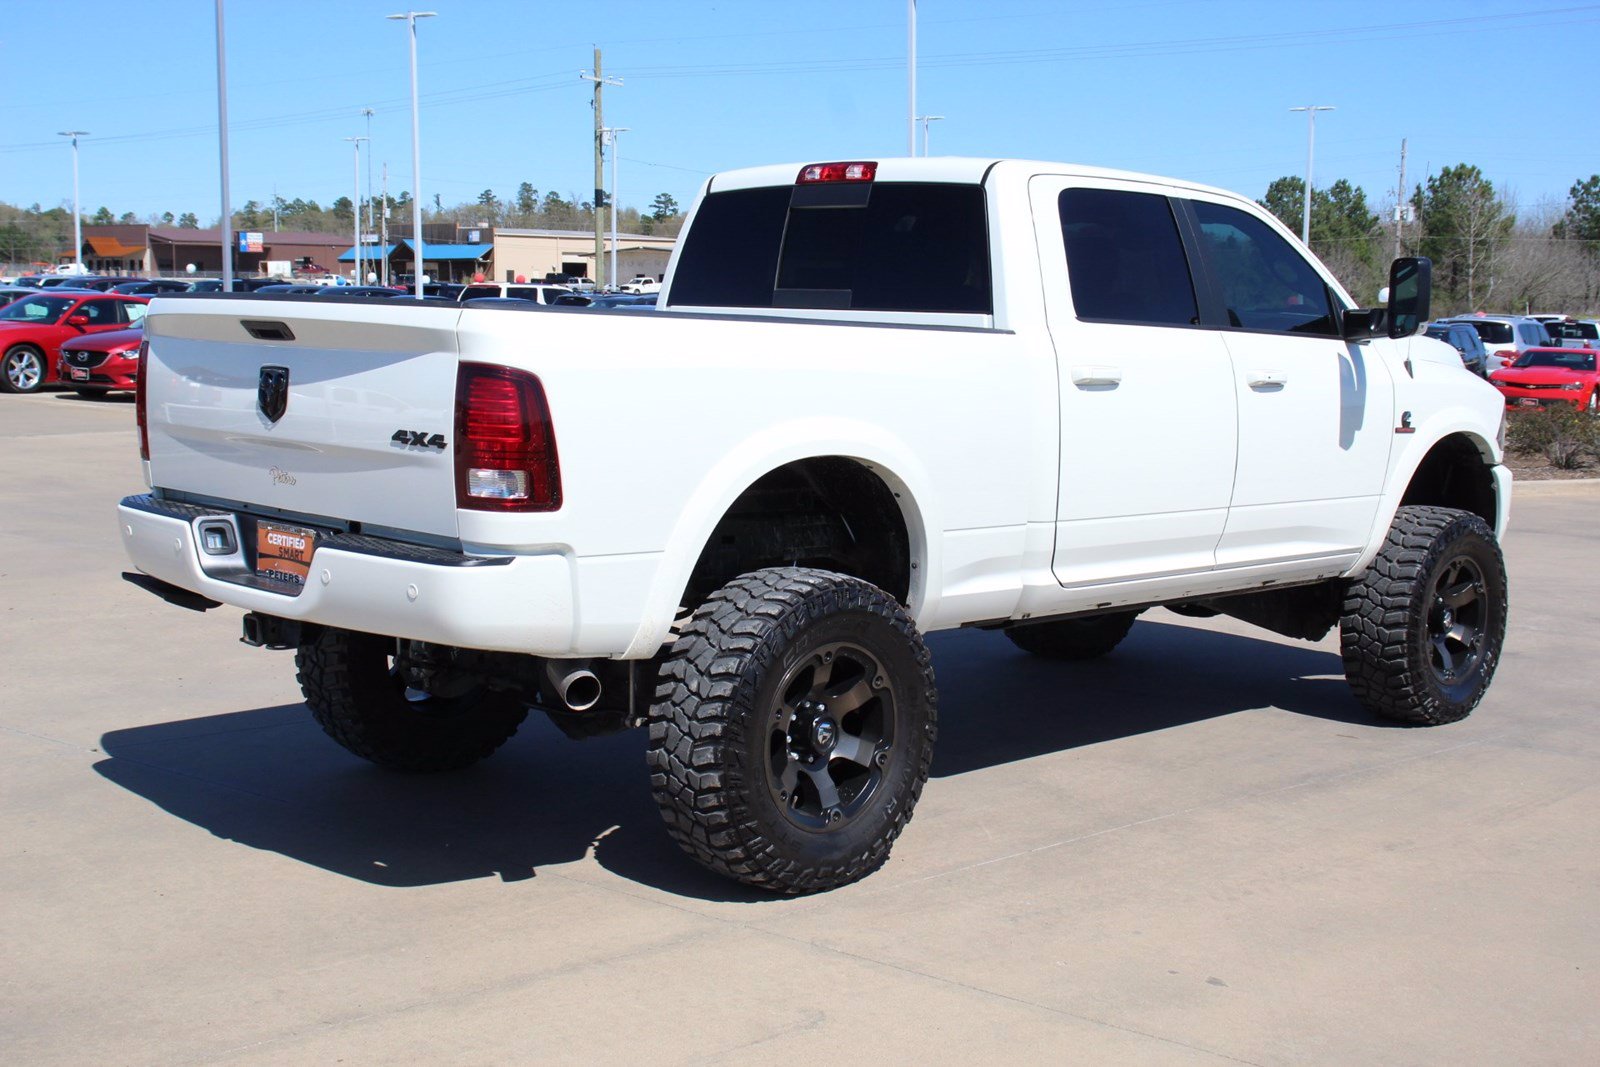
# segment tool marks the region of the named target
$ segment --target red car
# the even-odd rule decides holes
[[[29,394],[56,379],[61,344],[87,335],[127,329],[144,318],[148,302],[146,298],[95,292],[57,290],[26,297],[0,308],[0,391]]]
[[[1600,374],[1597,370],[1597,351],[1592,349],[1554,348],[1530,348],[1512,363],[1490,375],[1490,381],[1497,386],[1505,397],[1508,406],[1543,406],[1565,403],[1593,414],[1600,414]]]
[[[88,335],[62,344],[57,370],[59,380],[74,387],[81,396],[101,396],[114,391],[134,391],[137,379],[138,351],[143,338],[142,324],[137,327]]]

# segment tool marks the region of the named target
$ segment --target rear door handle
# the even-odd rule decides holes
[[[1263,390],[1279,389],[1287,384],[1287,374],[1277,370],[1253,370],[1248,372],[1247,381],[1249,386],[1254,389]]]
[[[1122,377],[1121,368],[1112,366],[1076,366],[1071,368],[1071,379],[1074,384],[1081,387],[1108,386],[1113,387],[1120,384]]]

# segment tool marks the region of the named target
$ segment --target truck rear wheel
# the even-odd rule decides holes
[[[738,577],[711,596],[682,632],[663,666],[650,716],[648,758],[653,793],[672,837],[695,859],[719,874],[776,892],[798,894],[827,890],[858,880],[880,867],[909,818],[928,776],[936,730],[936,694],[930,655],[909,615],[889,594],[861,580],[815,569],[771,568]]]
[[[1400,508],[1377,558],[1347,592],[1341,622],[1341,648],[1346,676],[1358,699],[1369,711],[1384,718],[1415,725],[1439,725],[1464,719],[1481,700],[1494,674],[1504,641],[1507,613],[1507,582],[1502,552],[1493,532],[1481,518],[1468,512],[1438,507],[1410,506]]]
[[[426,772],[460,769],[488,756],[514,734],[528,712],[526,706],[509,694],[479,686],[446,697],[408,688],[393,665],[395,639],[327,627],[299,645],[296,654],[297,678],[312,714],[328,735],[352,753],[391,770]]]
[[[1087,660],[1108,654],[1127,636],[1139,612],[1128,611],[1024,625],[1006,629],[1005,634],[1016,646],[1032,654],[1046,658],[1066,661]]]

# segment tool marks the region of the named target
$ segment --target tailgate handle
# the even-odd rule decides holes
[[[259,320],[241,320],[241,324],[248,334],[257,340],[278,341],[292,341],[296,338],[288,325],[282,322]]]

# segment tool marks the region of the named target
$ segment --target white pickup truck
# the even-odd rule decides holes
[[[710,869],[782,893],[816,892],[855,880],[881,866],[925,785],[936,732],[936,689],[922,632],[965,626],[1003,629],[1022,650],[1069,661],[1109,653],[1145,608],[1234,617],[1311,641],[1340,626],[1344,666],[1357,698],[1373,714],[1417,725],[1459,720],[1481,700],[1503,647],[1508,591],[1500,548],[1512,487],[1502,460],[1503,400],[1447,347],[1416,335],[1428,312],[1429,263],[1397,260],[1384,308],[1361,309],[1283,227],[1249,200],[1191,183],[1072,165],[1020,161],[911,159],[765,167],[715,175],[701,190],[654,314],[217,294],[155,298],[145,325],[137,408],[149,492],[121,501],[121,533],[141,583],[180,604],[242,607],[248,643],[293,650],[309,710],[338,743],[380,765],[414,771],[461,767],[494,751],[535,707],[575,737],[646,724],[652,788],[673,838]]]
[[[620,287],[621,292],[636,294],[660,293],[662,285],[660,280],[648,275],[638,275]]]

